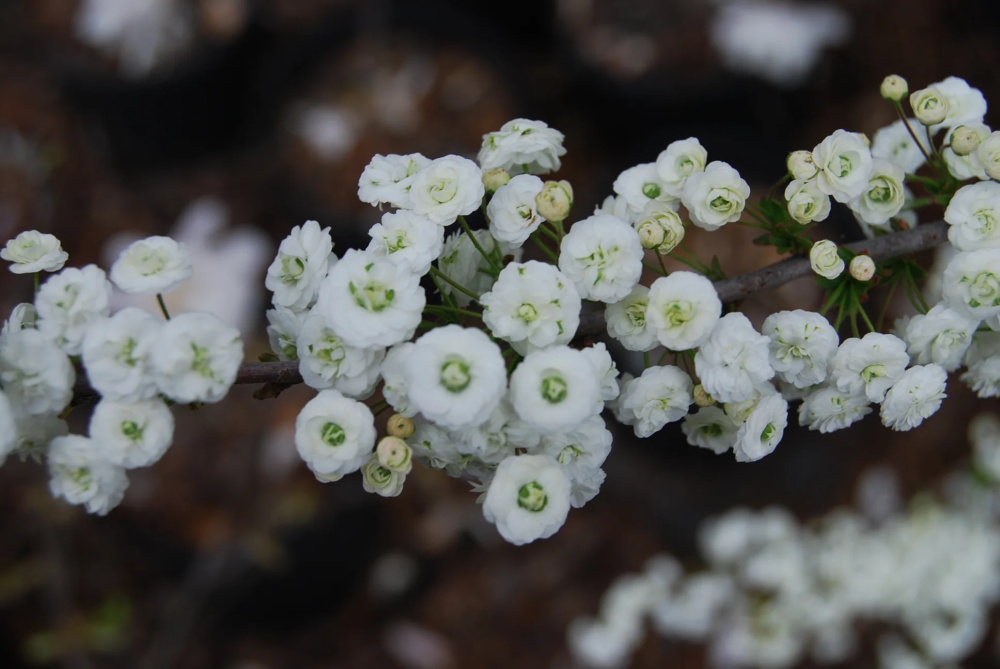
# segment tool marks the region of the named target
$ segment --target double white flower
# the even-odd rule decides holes
[[[640,278],[642,271],[643,250],[637,234],[629,224],[614,216],[605,214],[596,214],[574,224],[567,235],[562,239],[558,264],[561,271],[572,280],[581,296],[585,299],[612,303],[622,299],[629,294]]]
[[[148,399],[156,395],[159,390],[150,360],[162,322],[150,313],[134,307],[127,307],[110,317],[94,321],[87,330],[82,343],[82,355],[90,385],[107,399],[120,400]]]
[[[413,175],[429,164],[431,160],[418,153],[405,155],[392,154],[386,155],[376,154],[362,172],[358,184],[358,196],[361,201],[377,207],[385,203],[401,208],[408,208],[410,204],[409,191]]]
[[[276,257],[268,269],[264,286],[273,293],[273,303],[277,306],[288,307],[297,310],[305,310],[314,302],[320,283],[326,275],[330,264],[337,259],[331,256],[333,244],[329,227],[321,229],[316,221],[308,221],[301,226],[295,226],[281,243]]]
[[[322,391],[302,408],[296,419],[294,440],[297,452],[320,481],[333,481],[360,469],[369,459],[375,446],[376,433],[373,414],[367,406],[360,402],[345,397],[336,390],[328,389]]]
[[[681,197],[684,205],[688,210],[693,224],[706,230],[713,231],[728,223],[737,221],[741,216],[750,193],[749,185],[740,176],[738,172],[727,163],[719,161],[713,161],[706,166],[704,170],[691,173],[685,181]]]
[[[487,216],[490,234],[499,241],[517,245],[522,245],[541,224],[544,219],[537,209],[536,198],[542,191],[544,184],[539,177],[527,173],[513,176],[508,183],[500,187],[495,193],[487,206]]]
[[[70,355],[80,355],[83,338],[89,324],[109,314],[110,308],[111,286],[103,270],[95,265],[88,265],[82,268],[70,267],[53,276],[44,283],[36,296],[35,305],[38,315],[38,329]]]
[[[888,390],[902,374],[909,361],[905,342],[895,336],[871,331],[862,338],[850,338],[841,343],[831,362],[830,380],[842,392],[857,395],[863,395],[871,402],[881,402]]]
[[[554,433],[568,430],[599,413],[603,406],[600,380],[596,377],[594,367],[583,352],[565,346],[554,346],[529,353],[513,372],[510,379],[509,400],[520,418],[527,424],[544,433]]]
[[[839,129],[814,148],[813,153],[813,160],[819,171],[816,177],[817,186],[823,192],[842,203],[847,203],[861,195],[868,184],[872,169],[872,155],[860,134]]]
[[[769,338],[756,332],[746,315],[733,311],[721,318],[706,341],[701,345],[694,358],[696,369],[706,391],[720,402],[741,402],[751,398],[756,387],[774,376],[774,371],[769,362]]]
[[[516,545],[521,545],[553,535],[565,522],[570,506],[571,483],[559,463],[550,455],[519,455],[509,457],[500,463],[483,500],[483,514],[488,521],[495,523],[500,534],[508,541]]]
[[[949,241],[960,251],[973,251],[984,248],[1000,248],[1000,183],[993,181],[984,181],[964,186],[955,193],[944,213],[944,219],[949,225],[948,233]]]
[[[176,316],[161,326],[150,357],[160,390],[176,402],[218,402],[224,397],[235,380],[239,366],[243,358],[243,347],[238,330],[222,321],[216,315],[206,312],[190,312]]]
[[[830,362],[839,345],[839,337],[830,323],[819,313],[801,310],[775,312],[766,318],[761,332],[769,338],[770,363],[781,379],[799,388],[804,388],[820,383],[826,379]]]
[[[623,387],[618,403],[617,418],[632,426],[637,437],[643,438],[648,437],[662,429],[667,423],[674,422],[684,417],[693,401],[692,393],[693,383],[689,375],[674,365],[648,367],[640,376],[630,380]]]
[[[191,257],[184,245],[171,238],[162,236],[154,236],[135,241],[125,249],[111,267],[110,279],[118,288],[127,293],[145,294],[149,295],[168,292],[176,288],[193,274],[193,270]]]
[[[947,374],[943,368],[935,364],[913,366],[906,370],[889,390],[881,406],[880,415],[883,424],[897,431],[907,431],[921,424],[923,420],[937,411],[946,395],[945,390]]]
[[[365,251],[376,257],[387,257],[407,271],[420,276],[426,274],[443,249],[444,241],[444,228],[424,217],[407,210],[383,213],[381,222],[373,225],[368,234],[372,239]]]
[[[62,250],[60,240],[53,235],[31,230],[21,232],[16,238],[10,240],[0,252],[0,258],[11,262],[10,271],[16,274],[33,273],[41,271],[55,272],[62,269],[69,255]]]
[[[480,207],[485,191],[480,169],[473,161],[453,155],[432,160],[412,177],[409,193],[409,206],[413,211],[426,217],[439,225],[448,225],[454,223],[459,216],[468,215]]]
[[[560,157],[566,153],[563,143],[565,137],[562,133],[543,122],[519,118],[507,122],[497,131],[484,135],[482,145],[478,155],[478,161],[483,172],[491,170],[504,170],[513,175],[524,173],[543,174],[558,170],[561,165]]]
[[[720,317],[722,305],[717,292],[711,281],[702,275],[687,271],[676,271],[665,277],[657,278],[650,287],[646,315],[647,327],[653,328],[661,345],[678,352],[699,346],[708,338]]]

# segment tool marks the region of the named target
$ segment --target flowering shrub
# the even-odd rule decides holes
[[[915,122],[902,111],[906,85],[896,76],[883,87],[902,120],[876,134],[876,141],[840,128],[814,147],[789,155],[784,201],[757,196],[733,166],[710,158],[696,137],[674,141],[652,161],[623,170],[599,209],[569,224],[573,190],[567,182],[541,179],[561,165],[564,135],[540,121],[517,119],[484,137],[477,162],[459,156],[377,155],[359,176],[358,198],[384,210],[367,249],[335,253],[330,230],[311,220],[294,228],[281,245],[264,281],[273,298],[267,329],[273,352],[262,357],[272,393],[280,391],[278,372],[296,360],[302,380],[318,392],[296,421],[295,446],[319,481],[330,482],[359,471],[366,491],[398,496],[413,462],[467,478],[482,495],[484,514],[512,544],[548,537],[600,490],[611,442],[604,409],[645,438],[678,420],[690,444],[747,461],[759,460],[777,448],[794,408],[802,425],[824,433],[845,428],[880,406],[879,417],[891,430],[912,430],[941,406],[948,372],[958,371],[982,397],[1000,396],[1000,190],[990,178],[998,161],[995,136],[982,123],[986,105],[978,91],[954,77],[911,95]],[[107,274],[96,266],[63,269],[38,287],[34,304],[21,304],[7,320],[0,338],[0,457],[47,454],[53,493],[100,515],[111,510],[125,494],[128,468],[152,465],[169,446],[174,426],[169,404],[219,402],[239,376],[244,351],[237,330],[207,312],[168,315],[161,293],[177,288],[192,273],[188,250],[166,237],[150,237],[126,248]],[[827,297],[821,314],[798,310],[775,313],[760,331],[729,303],[768,284],[727,277],[717,260],[701,261],[683,246],[685,225],[713,231],[736,223],[761,229],[755,242],[799,258],[796,271],[811,267]],[[943,272],[941,303],[926,305],[911,252],[942,241],[939,225],[914,223],[917,210],[931,204],[946,207],[947,236],[960,251]],[[31,231],[16,237],[0,254],[17,274],[60,271],[66,258],[54,237]],[[888,332],[862,308],[874,287],[902,288],[920,313]],[[812,227],[835,206],[848,206],[870,241],[849,247],[813,238]],[[63,417],[74,405],[74,391],[100,394],[88,436],[70,435]],[[157,295],[164,319],[134,307],[110,314],[111,281],[127,292]],[[608,346],[644,352],[645,368],[638,377],[619,373]],[[690,267],[668,273],[664,255]]]

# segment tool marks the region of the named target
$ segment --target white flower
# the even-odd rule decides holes
[[[926,158],[921,146],[929,153],[930,149],[926,133],[916,119],[907,119],[906,123],[901,119],[878,130],[874,134],[870,150],[873,158],[881,158],[895,163],[902,167],[905,173],[913,174],[924,164]],[[916,142],[907,127],[907,122],[921,144]]]
[[[858,395],[865,395],[870,402],[882,402],[886,392],[902,374],[909,361],[909,357],[906,352],[906,344],[898,337],[871,331],[862,338],[850,338],[841,343],[831,362],[830,381],[842,392]]]
[[[192,40],[195,32],[191,13],[185,11],[185,7],[169,0],[85,0],[78,6],[73,29],[78,38],[116,58],[123,73],[131,77],[142,77],[185,49]]]
[[[345,397],[335,390],[328,389],[320,392],[302,408],[296,419],[294,440],[297,451],[312,472],[322,481],[334,480],[360,469],[369,459],[374,449],[376,434],[373,415],[369,408],[360,402]]]
[[[164,394],[178,402],[217,402],[224,397],[235,380],[243,355],[243,346],[237,330],[223,322],[215,315],[205,312],[190,312],[176,316],[161,326],[151,356],[152,365],[157,375],[157,383]]]
[[[295,226],[281,243],[276,257],[268,269],[264,286],[273,293],[273,303],[277,306],[282,306],[304,311],[315,301],[318,288],[329,269],[333,245],[329,227],[321,229],[316,221],[308,221],[301,226]]]
[[[34,415],[57,414],[70,402],[76,375],[68,356],[59,347],[37,330],[26,329],[9,333],[0,349],[0,382],[16,412]]]
[[[89,437],[101,445],[105,456],[111,463],[127,468],[145,467],[156,463],[171,445],[174,429],[174,419],[170,410],[163,401],[156,399],[133,402],[120,402],[103,399],[94,407],[89,426]]]
[[[647,324],[646,317],[649,289],[637,283],[630,293],[621,300],[607,305],[605,312],[605,319],[609,334],[630,351],[649,351],[659,345],[656,331]]]
[[[169,237],[153,236],[143,239],[137,240],[125,249],[111,267],[110,279],[118,288],[125,292],[151,295],[168,292],[176,288],[193,274],[191,258],[184,245]]]
[[[378,346],[387,347],[408,339],[414,334],[426,302],[426,297],[418,276],[407,271],[386,258],[379,258],[365,252],[352,249],[346,252],[343,257],[330,271],[320,285],[315,309],[324,316],[328,324],[346,344],[361,348]]]
[[[404,269],[421,277],[428,272],[434,260],[441,254],[444,244],[444,228],[424,217],[410,211],[401,210],[383,214],[381,222],[373,225],[368,234],[372,239],[365,251],[377,257],[386,257],[397,263]]]
[[[670,193],[666,184],[660,179],[656,163],[644,163],[624,170],[615,180],[612,187],[615,193],[624,200],[633,214],[638,214],[651,202],[670,204],[677,202],[678,197]]]
[[[29,230],[21,233],[13,239],[7,242],[6,246],[0,251],[0,258],[11,262],[10,271],[16,274],[33,273],[41,271],[56,272],[63,268],[69,255],[62,250],[60,240],[53,235],[43,233],[33,230]]]
[[[618,376],[619,372],[613,359],[604,342],[597,342],[579,350],[585,355],[592,365],[596,378],[601,382],[601,399],[605,401],[613,401],[619,396]]]
[[[402,491],[406,474],[383,466],[373,454],[361,468],[363,489],[367,492],[377,494],[383,497],[397,497]]]
[[[594,214],[607,214],[612,215],[626,222],[633,223],[636,217],[634,212],[630,209],[626,201],[623,197],[607,196],[599,206],[595,207]]]
[[[16,416],[16,440],[15,451],[23,461],[29,458],[37,463],[41,463],[47,452],[50,443],[56,436],[63,436],[69,434],[69,428],[66,421],[53,415],[34,415],[21,413]]]
[[[813,271],[818,275],[827,279],[836,279],[844,270],[846,265],[843,259],[839,256],[837,244],[829,240],[821,240],[814,243],[810,250],[810,264]]]
[[[641,276],[643,252],[638,236],[629,224],[611,215],[596,214],[574,224],[560,243],[559,269],[572,280],[582,298],[605,302],[615,302],[627,296]]]
[[[682,194],[682,202],[688,210],[693,224],[706,230],[713,231],[727,223],[739,220],[751,191],[748,185],[740,176],[738,172],[727,163],[719,161],[713,161],[707,165],[704,171],[694,172],[686,179]]]
[[[570,506],[570,481],[556,460],[548,455],[520,455],[509,457],[500,463],[483,500],[483,512],[486,519],[496,524],[498,531],[507,541],[516,545],[522,545],[551,536],[564,525]]]
[[[826,4],[809,4],[805,5],[783,2],[726,2],[718,6],[710,30],[711,45],[719,52],[726,67],[737,72],[743,72],[758,76],[775,85],[790,88],[800,85],[806,79],[825,47],[839,45],[847,39],[851,30],[850,16],[838,7]]]
[[[656,162],[657,174],[667,193],[675,198],[680,198],[687,179],[692,173],[704,171],[707,163],[707,152],[697,138],[692,137],[672,142],[658,156]]]
[[[882,159],[873,159],[872,167],[867,188],[855,199],[849,203],[851,210],[866,223],[875,226],[886,226],[891,218],[897,215],[905,203],[904,176],[903,168],[896,164]]]
[[[566,153],[563,143],[565,135],[543,122],[524,119],[514,119],[504,124],[499,131],[484,135],[482,145],[477,158],[483,171],[502,169],[513,175],[526,172],[532,174],[543,174],[558,170],[561,165],[560,157]]]
[[[786,188],[784,194],[789,214],[795,221],[803,225],[813,222],[823,221],[828,217],[831,207],[829,196],[820,191],[814,180],[805,180],[795,179],[790,182]]]
[[[151,366],[150,355],[162,322],[150,313],[138,308],[128,307],[110,317],[94,321],[87,330],[82,343],[82,357],[90,385],[108,400],[150,399],[159,391],[156,378]]]
[[[37,312],[33,303],[19,303],[14,307],[9,316],[0,329],[0,347],[2,347],[10,333],[16,332],[26,329],[36,329],[37,325]]]
[[[656,201],[651,201],[637,216],[632,225],[639,237],[643,249],[654,249],[661,254],[668,254],[679,245],[685,235],[683,223],[679,215],[669,205]]]
[[[662,429],[667,423],[674,422],[684,417],[693,401],[692,393],[693,383],[688,375],[675,365],[648,367],[641,375],[627,382],[622,389],[618,405],[620,414],[630,419],[625,421],[632,426],[637,437],[643,438],[648,437]]]
[[[966,353],[965,362],[968,370],[959,377],[970,386],[980,398],[995,397],[1000,397],[1000,332],[992,331],[975,333],[971,346]]]
[[[611,450],[613,441],[613,436],[600,416],[595,416],[566,432],[543,436],[539,444],[531,452],[553,456],[563,469],[572,484],[571,497],[571,507],[581,508],[597,494],[604,479],[604,473],[601,467]]]
[[[881,406],[880,414],[883,425],[898,431],[905,431],[914,428],[939,409],[944,398],[947,373],[941,366],[934,364],[913,366],[905,371],[888,391]]]
[[[722,408],[715,406],[700,407],[697,412],[685,415],[681,424],[681,428],[686,437],[689,444],[710,450],[717,454],[723,453],[733,447],[740,426],[730,418]]]
[[[486,421],[479,425],[452,430],[451,434],[455,442],[455,447],[458,452],[488,465],[496,465],[508,456],[515,454],[515,448],[537,447],[538,436],[534,434],[531,443],[522,442],[518,439],[524,431],[521,427],[515,413],[506,401],[501,401],[495,407]]]
[[[528,174],[520,174],[512,177],[508,183],[498,188],[487,206],[487,216],[490,234],[499,241],[517,245],[523,244],[533,232],[537,229],[544,219],[537,209],[536,198],[543,190],[544,184],[539,177]]]
[[[493,285],[494,277],[486,260],[472,242],[468,234],[460,230],[448,236],[438,262],[438,269],[454,281],[477,295],[484,293]],[[503,255],[514,254],[515,260],[521,257],[521,249],[511,249],[505,244],[499,242],[491,236],[488,230],[474,230],[473,234],[480,246],[489,254],[499,257]],[[442,291],[447,294],[461,307],[470,304],[471,297],[443,281],[438,284]]]
[[[956,254],[947,264],[942,279],[942,291],[945,304],[973,320],[985,320],[1000,314],[1000,248],[984,248]]]
[[[448,325],[431,330],[417,339],[403,361],[406,386],[412,405],[431,421],[452,429],[479,425],[487,421],[506,390],[506,370],[500,349],[483,331],[454,325]]]
[[[84,504],[89,513],[104,515],[119,504],[129,483],[124,468],[114,464],[108,459],[102,446],[95,441],[79,435],[67,435],[53,438],[48,451],[49,486],[52,496],[63,498],[71,504]]]
[[[379,378],[380,366],[386,349],[379,347],[365,348],[346,345],[326,323],[326,319],[318,313],[311,312],[304,321],[296,342],[299,370],[306,384],[317,390],[333,388],[350,397],[360,399],[370,396]]]
[[[981,123],[971,123],[951,128],[946,135],[941,152],[949,173],[959,181],[963,181],[973,178],[985,180],[989,178],[977,151],[973,150],[962,155],[957,154],[952,145],[959,146],[959,141],[955,136],[955,131],[961,128],[965,138],[971,138],[977,145],[987,138],[991,132],[989,127]]]
[[[456,443],[447,430],[432,423],[418,423],[414,433],[407,441],[414,452],[414,457],[427,466],[438,469],[446,469],[450,475],[457,476],[461,475],[463,467],[461,462],[463,455],[458,451]]]
[[[440,225],[448,225],[455,222],[459,216],[468,215],[480,207],[485,191],[479,167],[472,161],[452,154],[432,161],[417,172],[412,178],[410,192],[410,209]]]
[[[947,114],[943,121],[931,130],[942,128],[951,128],[959,126],[983,122],[987,109],[987,103],[982,93],[977,89],[970,86],[965,80],[958,77],[951,76],[940,82],[932,84],[944,97],[947,101]]]
[[[70,355],[80,355],[83,337],[88,326],[94,321],[108,315],[110,307],[111,285],[107,280],[104,271],[95,265],[88,265],[82,268],[67,268],[47,280],[41,287],[36,297],[35,304],[38,314],[38,330],[54,341]]]
[[[948,372],[957,370],[961,364],[962,358],[969,347],[979,322],[969,319],[940,302],[925,314],[918,314],[910,318],[906,326],[903,338],[907,343],[907,350],[913,362],[922,365],[932,363],[940,365]]]
[[[769,338],[758,333],[744,314],[733,312],[724,316],[718,321],[710,335],[701,345],[694,358],[696,369],[704,388],[719,402],[741,402],[751,397],[756,387],[774,376],[774,371],[769,362]]]
[[[944,220],[949,223],[948,236],[951,243],[960,251],[972,251],[984,248],[1000,248],[1000,183],[993,181],[983,181],[962,187],[954,195],[944,213]]]
[[[646,317],[647,327],[652,327],[662,345],[674,351],[686,350],[699,346],[708,338],[720,317],[722,305],[712,281],[701,275],[686,271],[676,271],[665,277],[657,278],[650,287]]]
[[[358,184],[358,196],[360,201],[376,206],[387,203],[400,208],[408,208],[410,204],[409,191],[413,175],[429,164],[430,160],[420,153],[403,155],[391,154],[386,156],[376,154],[362,172]]]
[[[918,121],[927,126],[938,126],[946,117],[949,110],[949,103],[947,97],[934,85],[910,93],[909,99],[910,105]]]
[[[749,462],[758,460],[771,453],[779,442],[787,425],[788,402],[777,393],[762,398],[747,419],[738,429],[733,447],[737,462]]]
[[[271,349],[277,356],[279,360],[298,360],[297,345],[297,339],[308,312],[292,310],[286,307],[277,306],[265,312],[268,323],[266,331]]]
[[[838,129],[813,149],[813,159],[819,170],[816,178],[817,188],[842,203],[846,203],[860,196],[868,185],[873,163],[871,152],[862,139],[860,134]]]
[[[770,363],[780,378],[798,388],[805,388],[826,380],[829,364],[839,344],[839,337],[826,318],[817,313],[803,310],[777,312],[767,317],[762,328],[762,333],[769,337]]]
[[[603,405],[601,398],[601,386],[587,357],[580,351],[564,346],[554,346],[529,353],[513,372],[510,379],[509,400],[520,418],[526,423],[542,432],[553,433],[568,430],[600,412]]]
[[[387,352],[382,362],[380,373],[384,383],[382,392],[385,399],[396,412],[407,418],[411,418],[416,415],[418,411],[411,401],[405,371],[404,362],[412,353],[413,342],[405,342],[391,347]]]
[[[480,299],[483,309],[483,320],[494,336],[510,341],[521,353],[555,344],[568,344],[575,334],[579,323],[581,300],[573,283],[555,267],[547,263],[529,261],[525,263],[509,263],[500,273],[491,291],[483,294]]]

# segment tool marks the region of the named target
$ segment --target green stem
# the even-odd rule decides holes
[[[929,164],[932,162],[930,157],[923,145],[918,139],[916,133],[910,124],[908,119],[903,109],[900,101],[895,101],[893,103],[899,117],[902,121],[908,132]]]
[[[434,305],[426,305],[425,310],[433,314],[449,315],[451,314],[462,315],[478,319],[482,319],[482,314],[480,313],[469,310],[456,307],[450,307]]]
[[[481,245],[478,239],[471,229],[464,217],[459,215],[458,220],[460,225],[467,235],[474,246],[494,271],[498,275],[501,268],[496,264],[493,258]]]
[[[157,293],[156,297],[160,308],[166,320],[170,320],[170,315],[165,303],[165,302],[161,293]]]
[[[657,250],[655,250],[655,254],[659,264],[663,276],[667,276],[669,273],[666,267],[661,253]]]
[[[464,286],[455,281],[442,271],[432,266],[430,269],[430,274],[439,278],[447,283],[457,290],[477,301],[478,301],[480,296],[476,294]]]

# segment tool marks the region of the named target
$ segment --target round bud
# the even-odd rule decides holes
[[[648,250],[656,248],[662,244],[664,240],[664,231],[661,225],[657,222],[655,218],[651,217],[636,222],[635,228],[643,248]]]
[[[395,413],[389,417],[387,424],[387,431],[389,435],[403,439],[409,438],[415,432],[415,425],[412,420],[398,413]]]
[[[693,394],[694,401],[697,406],[706,407],[716,404],[714,398],[706,391],[701,383],[694,385]]]
[[[786,163],[789,171],[792,175],[794,179],[805,181],[811,179],[817,174],[818,170],[810,151],[799,150],[791,152],[788,156]]]
[[[859,281],[869,281],[874,275],[876,267],[875,263],[871,257],[867,255],[857,255],[851,261],[849,265],[849,272],[852,278]]]
[[[950,145],[952,150],[956,155],[965,156],[975,151],[983,139],[977,130],[972,127],[963,125],[954,129],[951,136]]]
[[[839,255],[837,243],[829,240],[821,240],[814,243],[809,253],[811,268],[816,274],[830,280],[837,278],[845,268],[845,263]]]
[[[909,99],[915,116],[919,122],[927,126],[934,125],[942,122],[947,116],[949,109],[949,104],[947,99],[937,87],[932,86],[912,93]]]
[[[907,81],[902,77],[898,75],[888,75],[883,81],[880,88],[881,95],[885,100],[899,102],[907,96],[909,91]]]
[[[548,181],[544,183],[542,191],[535,197],[536,211],[548,221],[562,221],[567,218],[573,203],[573,191],[569,181]]]
[[[373,456],[361,467],[363,489],[367,492],[377,494],[384,497],[395,497],[401,493],[406,476],[405,474],[385,467],[380,463],[377,457]]]
[[[501,169],[494,169],[488,171],[483,174],[483,181],[486,191],[490,193],[494,193],[502,186],[506,185],[511,179],[509,173]]]
[[[977,155],[987,175],[994,180],[1000,181],[1000,131],[995,131],[981,141],[976,150]]]
[[[381,466],[391,471],[406,474],[412,469],[412,450],[407,443],[398,437],[392,436],[386,436],[379,441],[375,452],[377,460]]]

